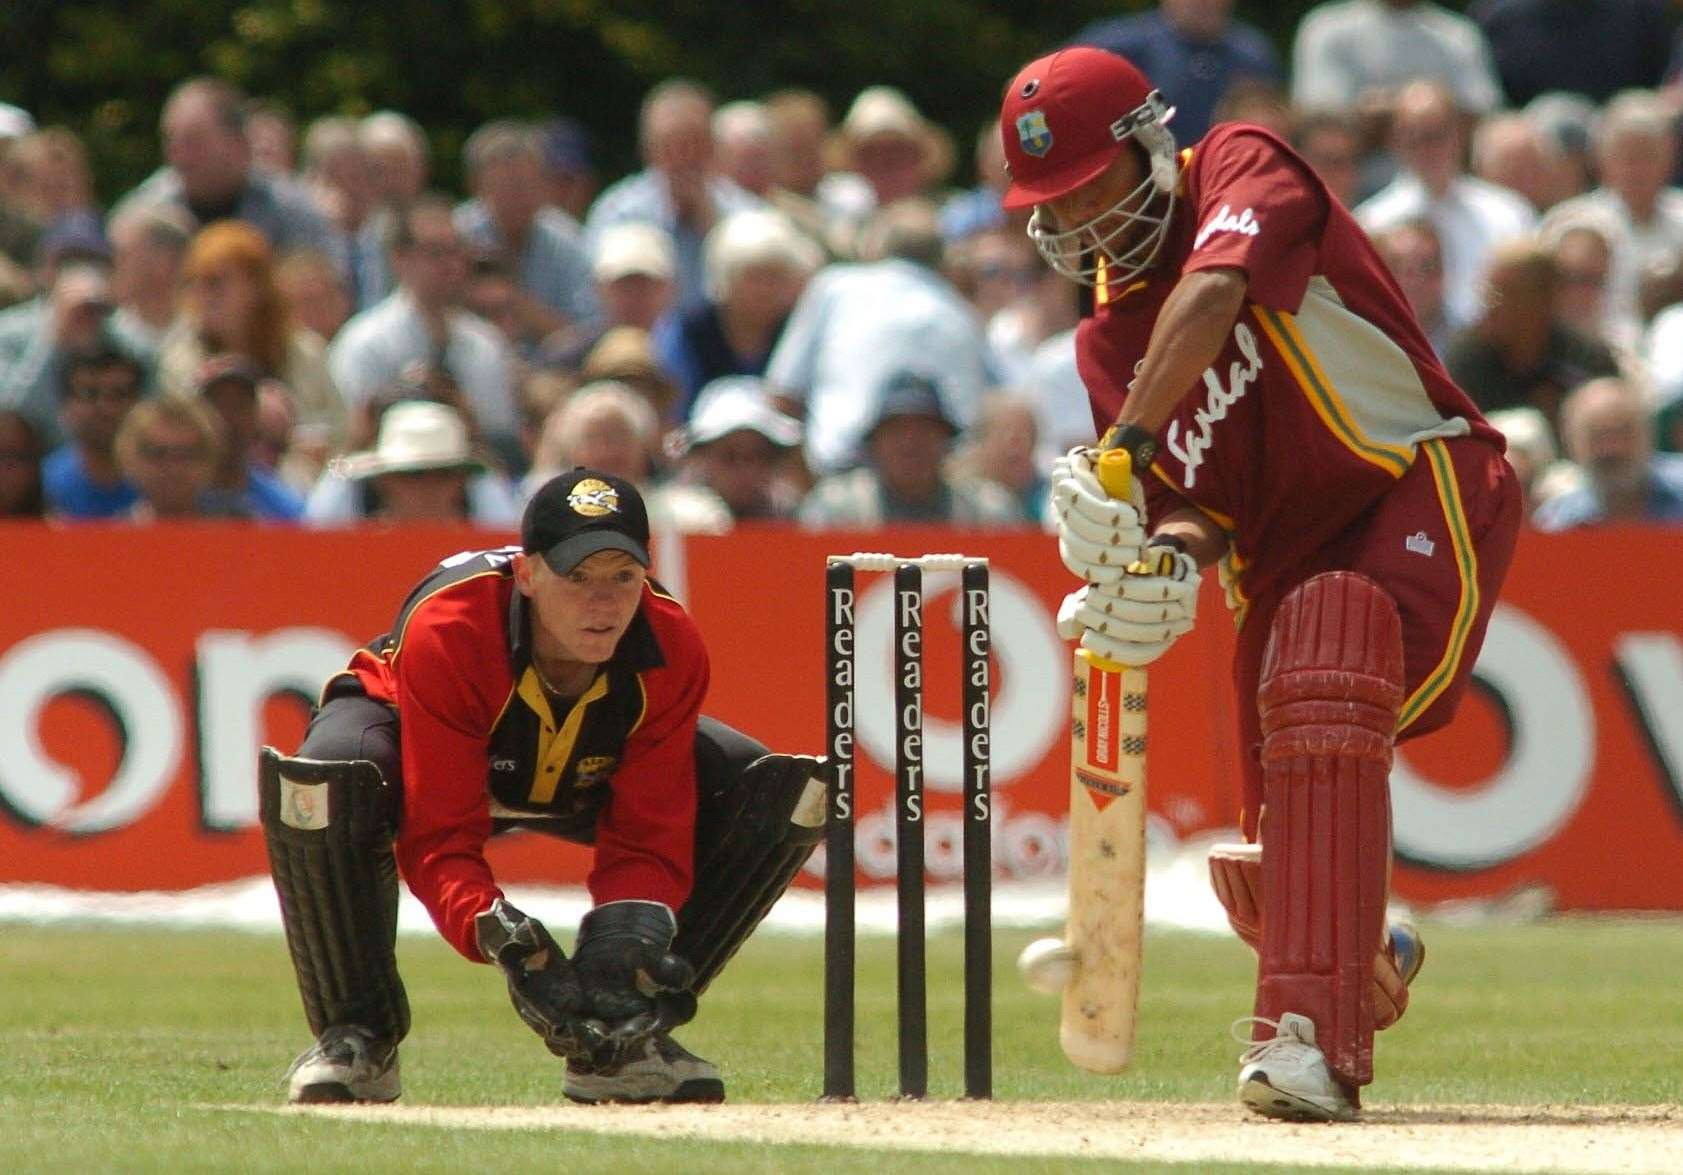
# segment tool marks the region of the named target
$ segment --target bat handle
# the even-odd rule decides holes
[[[1094,462],[1094,473],[1100,484],[1112,498],[1127,501],[1131,496],[1133,476],[1132,458],[1129,452],[1123,449],[1105,449],[1098,454]]]

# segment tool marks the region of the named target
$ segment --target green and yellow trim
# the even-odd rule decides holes
[[[1293,315],[1251,303],[1252,312],[1298,382],[1314,410],[1334,436],[1357,456],[1400,478],[1413,465],[1414,453],[1409,447],[1378,442],[1368,437],[1357,423],[1300,331]]]
[[[1460,581],[1460,596],[1451,626],[1449,640],[1442,657],[1404,704],[1397,722],[1398,731],[1405,729],[1432,705],[1456,677],[1473,624],[1481,607],[1477,559],[1451,460],[1442,439],[1424,442],[1420,448],[1429,463],[1442,508]]]

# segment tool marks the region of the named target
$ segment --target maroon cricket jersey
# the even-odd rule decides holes
[[[401,608],[393,628],[354,655],[348,669],[368,696],[394,705],[398,715],[403,777],[403,819],[394,849],[407,884],[430,912],[442,935],[469,959],[479,959],[472,919],[501,894],[483,852],[495,819],[545,819],[560,835],[596,845],[588,886],[595,902],[645,898],[679,909],[692,886],[696,789],[694,746],[697,720],[709,678],[709,661],[697,628],[679,603],[649,584],[629,629],[585,693],[565,708],[544,691],[532,665],[529,605],[514,583],[510,562],[518,547],[464,553],[444,561],[415,588]]]
[[[1391,274],[1351,215],[1289,146],[1261,127],[1236,123],[1217,126],[1194,148],[1182,152],[1176,208],[1157,266],[1130,283],[1106,281],[1101,268],[1093,315],[1077,331],[1077,360],[1100,433],[1120,410],[1164,302],[1182,274],[1213,267],[1237,267],[1248,276],[1247,300],[1218,360],[1189,391],[1158,435],[1159,449],[1145,486],[1152,519],[1191,502],[1228,532],[1232,550],[1222,569],[1240,601],[1273,589],[1352,523],[1412,467],[1422,441],[1471,435],[1502,450],[1504,442],[1438,362]]]

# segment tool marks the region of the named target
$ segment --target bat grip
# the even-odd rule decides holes
[[[1105,449],[1098,453],[1094,461],[1094,475],[1110,497],[1125,501],[1129,500],[1131,496],[1133,475],[1131,454],[1126,449]]]

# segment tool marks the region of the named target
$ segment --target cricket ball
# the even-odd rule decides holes
[[[1073,978],[1077,962],[1076,954],[1062,939],[1044,938],[1033,941],[1022,950],[1017,961],[1018,969],[1025,983],[1031,990],[1048,995],[1060,994]]]

